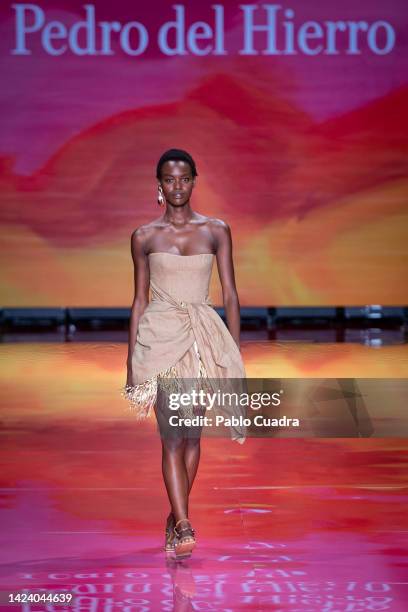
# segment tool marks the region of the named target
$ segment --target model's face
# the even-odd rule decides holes
[[[187,162],[181,161],[169,161],[162,165],[160,184],[162,187],[165,198],[170,203],[175,206],[186,204],[189,200],[195,183],[190,166]]]

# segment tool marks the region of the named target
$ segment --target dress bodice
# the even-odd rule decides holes
[[[159,291],[164,291],[178,301],[197,303],[198,302],[203,302],[209,299],[209,288],[211,277],[214,255],[209,253],[185,256],[176,254],[155,252],[149,255],[150,281],[150,285],[153,301],[155,298],[155,293]]]

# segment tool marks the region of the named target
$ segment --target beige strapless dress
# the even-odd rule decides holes
[[[129,402],[137,418],[148,417],[156,401],[158,379],[177,378],[244,379],[246,375],[244,364],[239,350],[227,327],[215,310],[209,296],[209,287],[215,255],[211,254],[202,254],[186,256],[158,252],[149,254],[150,282],[151,298],[139,321],[136,341],[132,355],[132,368],[134,386],[123,387],[122,394]]]

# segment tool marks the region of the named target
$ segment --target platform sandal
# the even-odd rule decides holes
[[[194,548],[196,544],[195,536],[195,532],[191,525],[189,519],[186,518],[178,520],[174,528],[175,539],[174,544],[174,548],[176,559],[182,559],[190,557],[191,553]],[[182,528],[177,528],[180,522],[185,522],[189,525]]]

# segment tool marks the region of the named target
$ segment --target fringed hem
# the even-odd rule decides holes
[[[121,394],[129,403],[129,409],[134,413],[136,420],[141,420],[149,417],[150,413],[156,402],[158,388],[168,393],[180,391],[177,381],[178,376],[179,376],[176,365],[173,365],[142,383],[135,386],[127,385],[121,389]],[[198,361],[198,369],[197,378],[209,378],[206,369],[200,355],[196,341],[193,344]],[[193,417],[194,413],[191,406],[187,406],[180,409],[185,417]]]
[[[161,388],[171,389],[178,375],[175,365],[170,367],[147,380],[135,386],[127,385],[121,389],[121,394],[129,403],[129,409],[135,413],[136,420],[141,420],[149,416],[157,398],[158,383]],[[168,384],[164,379],[170,379]]]

